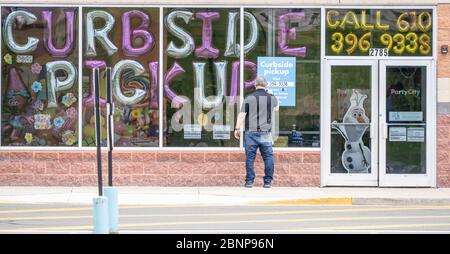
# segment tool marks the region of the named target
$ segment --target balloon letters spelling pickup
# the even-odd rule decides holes
[[[192,18],[194,14],[192,12],[184,11],[174,11],[169,14],[166,18],[166,25],[169,33],[181,40],[184,44],[180,47],[176,47],[172,40],[170,41],[167,48],[167,52],[168,56],[175,58],[183,58],[187,56],[192,53],[195,48],[195,44],[193,39],[191,35],[181,28],[177,26],[174,20],[177,18],[181,18],[187,25]]]
[[[300,12],[294,12],[283,14],[278,17],[278,30],[279,28],[278,37],[278,46],[281,52],[282,53],[288,55],[299,57],[306,57],[306,47],[289,48],[287,44],[287,39],[296,40],[296,31],[295,27],[293,28],[288,28],[287,22],[292,20],[301,21],[305,19],[305,15],[304,10]]]
[[[17,54],[25,54],[34,51],[38,45],[39,39],[32,37],[28,37],[27,43],[23,45],[18,44],[15,40],[13,34],[13,27],[17,19],[21,18],[25,21],[27,25],[35,23],[37,19],[35,15],[29,12],[20,10],[18,11],[14,11],[10,13],[7,17],[4,22],[3,34],[3,38],[6,46],[13,52]]]
[[[150,21],[149,16],[141,11],[135,10],[133,11],[125,12],[122,16],[122,25],[123,29],[122,44],[123,51],[126,56],[136,57],[144,54],[151,51],[155,44],[155,41],[152,35],[148,30],[149,29]],[[140,26],[131,32],[131,17],[139,17],[142,21]],[[138,48],[133,47],[132,41],[140,37],[143,41],[143,45]]]
[[[77,71],[75,67],[72,63],[65,61],[54,61],[46,63],[47,79],[48,101],[48,108],[55,108],[58,106],[57,103],[56,92],[60,92],[62,91],[71,89],[76,80]],[[58,78],[55,73],[59,70],[65,71],[66,76],[64,79]]]
[[[65,11],[66,25],[66,35],[65,44],[63,48],[56,48],[53,43],[53,21],[52,17],[53,11],[43,11],[42,16],[44,23],[45,28],[44,29],[44,35],[43,39],[44,41],[44,45],[48,52],[54,57],[67,57],[72,51],[74,47],[74,11]]]
[[[85,40],[86,46],[85,44],[86,50],[85,55],[89,57],[94,57],[98,55],[95,48],[95,43],[94,39],[97,39],[102,45],[106,51],[109,57],[110,56],[115,53],[118,49],[111,41],[108,37],[108,33],[113,29],[115,21],[114,17],[112,15],[105,11],[96,10],[91,12],[87,13],[86,18],[86,31]],[[103,28],[99,29],[94,28],[94,19],[99,18],[105,20],[105,25]]]

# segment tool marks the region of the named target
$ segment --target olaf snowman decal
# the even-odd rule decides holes
[[[342,136],[345,140],[344,151],[341,157],[342,165],[348,173],[368,173],[371,163],[370,149],[363,144],[362,138],[364,134],[369,126],[369,119],[366,115],[363,105],[364,101],[368,96],[354,89],[350,99],[351,104],[343,118],[343,123],[337,123],[337,121],[333,121],[332,125]]]

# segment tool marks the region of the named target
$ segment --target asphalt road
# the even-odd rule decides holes
[[[120,234],[131,233],[446,233],[450,233],[450,206],[403,207],[399,206],[312,206],[286,205],[227,206],[121,206],[119,224]],[[58,204],[24,204],[0,203],[0,234],[21,233],[92,233],[92,210],[90,206],[69,206]]]

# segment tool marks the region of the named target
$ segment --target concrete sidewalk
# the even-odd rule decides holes
[[[341,188],[319,188],[315,187],[307,188],[277,187],[266,189],[259,187],[248,189],[241,187],[118,187],[120,205],[244,205],[253,204],[276,205],[309,205],[313,204],[326,205],[450,205],[450,188],[356,188],[351,187]],[[10,187],[2,186],[0,190],[0,203],[54,203],[91,204],[93,197],[97,195],[97,187]]]

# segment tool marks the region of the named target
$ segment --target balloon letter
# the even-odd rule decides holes
[[[20,11],[14,11],[9,14],[6,18],[4,22],[3,38],[6,45],[10,50],[17,54],[25,54],[34,51],[38,45],[39,39],[32,37],[28,37],[27,43],[24,45],[20,45],[14,40],[13,31],[13,27],[16,22],[20,17],[25,21],[27,25],[32,24],[37,20],[36,16],[31,13],[24,11],[18,10]]]
[[[148,30],[149,29],[150,21],[148,15],[141,11],[135,10],[123,13],[122,18],[122,26],[123,30],[122,43],[123,50],[125,55],[128,56],[137,57],[150,51],[153,47],[155,43],[154,39],[152,35]],[[142,21],[140,26],[136,29],[131,32],[131,17],[139,17]],[[142,38],[143,42],[142,46],[138,48],[134,48],[131,42],[137,38]]]
[[[166,25],[169,32],[174,36],[180,39],[183,43],[182,47],[176,47],[174,43],[171,40],[167,48],[167,54],[172,57],[177,58],[183,58],[191,54],[195,47],[194,41],[191,35],[175,24],[174,18],[181,18],[187,25],[193,16],[193,12],[181,11],[173,11],[167,16],[166,21]]]
[[[44,29],[44,35],[43,39],[44,41],[44,45],[49,53],[54,57],[65,57],[69,55],[73,49],[74,43],[73,44],[74,38],[74,11],[69,11],[65,12],[66,24],[66,36],[65,43],[64,47],[59,49],[55,47],[53,43],[52,17],[53,11],[42,11],[42,17],[44,21],[45,28]]]
[[[150,108],[154,109],[158,109],[159,104],[158,99],[158,62],[150,62],[149,65],[151,79],[150,82]]]
[[[236,102],[236,99],[238,95],[237,91],[238,91],[239,84],[240,78],[239,80],[240,61],[234,61],[232,65],[231,89],[230,94],[231,99],[230,102],[232,103]],[[254,86],[256,80],[257,70],[257,65],[254,63],[250,61],[244,61],[244,72],[246,68],[247,69],[251,70],[252,74],[252,79],[248,81],[244,81],[244,88],[248,89]]]
[[[226,47],[224,55],[229,56],[239,57],[240,53],[240,44],[236,42],[236,24],[238,12],[230,12],[228,19],[227,36],[228,34],[227,40]],[[250,33],[248,41],[244,44],[244,53],[246,54],[255,47],[258,37],[258,33],[257,20],[252,14],[248,12],[244,12],[244,20],[249,22],[250,28]]]
[[[203,58],[214,59],[218,57],[219,51],[218,49],[213,47],[212,44],[212,22],[213,20],[217,20],[220,16],[218,12],[199,12],[197,13],[196,13],[195,17],[202,20],[203,21],[202,34],[202,45],[198,48],[195,51],[195,55],[198,57]]]
[[[285,14],[279,16],[278,21],[278,26],[280,30],[278,36],[278,46],[280,50],[283,54],[299,57],[306,57],[306,47],[292,48],[287,47],[287,38],[292,40],[296,39],[296,31],[295,27],[289,29],[287,26],[287,22],[290,20],[295,20],[300,21],[305,19],[305,15],[304,11],[299,12],[293,12]]]
[[[58,92],[71,89],[76,79],[76,71],[75,66],[71,63],[67,61],[53,61],[46,64],[47,78],[48,103],[47,108],[53,108],[57,107],[57,103],[56,92]],[[64,71],[66,75],[65,79],[61,79],[56,76],[56,72],[60,70]]]
[[[121,75],[124,70],[129,69],[133,70],[135,76],[137,76],[145,72],[144,68],[139,62],[132,60],[120,60],[114,67],[112,73],[112,86],[114,98],[119,102],[125,105],[133,105],[141,101],[146,95],[146,91],[139,89],[135,89],[135,94],[129,97],[123,94],[121,87]]]
[[[112,55],[118,50],[116,46],[112,43],[108,37],[108,34],[113,28],[115,21],[114,17],[112,15],[105,11],[96,10],[91,12],[87,13],[86,18],[86,42],[85,40],[86,46],[86,51],[85,55],[91,57],[98,55],[95,48],[95,42],[94,40],[96,37],[103,46],[107,52],[108,56]],[[94,19],[99,18],[104,19],[105,23],[104,27],[100,29],[94,29]]]
[[[183,97],[179,96],[170,88],[170,81],[176,77],[177,76],[185,72],[185,70],[179,65],[175,62],[173,65],[164,76],[164,91],[166,95],[168,98],[176,108],[180,108],[186,101],[187,100]]]
[[[216,73],[217,95],[212,100],[209,98],[205,98],[204,88],[205,86],[204,75],[204,71],[205,63],[194,62],[193,65],[195,76],[194,75],[195,80],[194,97],[196,103],[204,109],[213,109],[221,104],[226,93],[226,68],[227,62],[223,61],[214,63]]]

